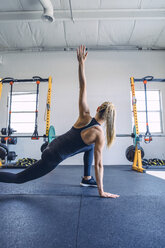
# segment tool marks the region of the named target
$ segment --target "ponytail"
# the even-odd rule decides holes
[[[116,111],[114,105],[110,102],[104,102],[100,107],[99,114],[100,118],[105,120],[106,122],[106,133],[107,145],[108,149],[112,144],[115,138],[115,121]]]
[[[107,143],[107,147],[110,147],[112,144],[115,138],[115,119],[116,113],[114,105],[111,103],[110,102],[107,106],[106,111],[106,133]]]

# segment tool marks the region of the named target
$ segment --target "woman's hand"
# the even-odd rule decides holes
[[[100,193],[100,197],[107,198],[117,198],[121,196],[119,195],[108,193],[103,191],[103,192]]]
[[[88,52],[86,52],[86,47],[81,45],[77,50],[77,58],[79,63],[84,63],[86,59]]]

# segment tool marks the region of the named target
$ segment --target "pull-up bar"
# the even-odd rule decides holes
[[[15,82],[18,83],[23,83],[30,82],[35,83],[37,84],[36,101],[35,121],[35,128],[34,133],[32,137],[33,139],[37,137],[38,137],[37,126],[38,108],[38,102],[39,86],[40,82],[48,82],[48,87],[47,102],[46,106],[47,110],[46,127],[46,136],[48,136],[48,134],[50,126],[50,111],[51,95],[52,83],[52,79],[51,77],[47,78],[42,78],[38,76],[33,76],[32,78],[28,79],[15,79],[11,77],[6,77],[2,79],[0,79],[0,97],[1,99],[2,88],[3,84],[5,84],[9,83],[11,87],[10,92],[10,97],[9,116],[9,120],[8,131],[7,136],[11,135],[14,130],[10,128],[11,116],[11,111],[12,97],[13,85]]]
[[[165,82],[165,79],[156,79],[152,76],[146,76],[146,77],[139,79],[135,79],[134,77],[134,82],[140,82],[147,81],[150,82],[148,81],[153,82]]]
[[[30,82],[28,83],[34,82],[38,81],[37,80],[41,82],[48,82],[49,80],[49,78],[42,78],[38,76],[35,76],[30,79],[16,79],[9,77],[4,78],[0,81],[2,84],[6,83],[10,83],[11,81],[14,82],[19,82],[17,83],[22,82],[28,82],[26,83]]]

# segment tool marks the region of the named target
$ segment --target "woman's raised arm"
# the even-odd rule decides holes
[[[79,76],[79,85],[80,89],[79,94],[79,117],[81,118],[85,117],[85,116],[90,114],[89,108],[87,102],[87,95],[86,86],[85,69],[85,61],[87,57],[86,47],[81,45],[77,50],[77,57],[79,64],[79,70],[78,68]]]

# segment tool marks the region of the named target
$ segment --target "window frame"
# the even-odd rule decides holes
[[[160,113],[160,131],[154,132],[149,131],[153,134],[162,134],[164,131],[163,118],[163,114],[162,99],[162,93],[160,89],[150,89],[147,91],[153,91],[158,92],[159,97],[159,101],[160,111],[155,110],[151,111],[153,110],[148,110],[148,112],[155,112]],[[134,122],[133,107],[131,103],[132,121],[132,130],[134,125],[135,125]],[[138,101],[136,92],[138,91],[139,92],[144,92],[144,89],[136,89],[135,92],[135,97],[137,100]],[[145,113],[146,113],[145,109],[144,111],[142,110],[138,110],[138,107],[137,109],[137,115],[138,113],[138,112]],[[131,94],[131,101],[132,103],[132,91],[130,92]],[[145,134],[145,132],[141,132],[139,129],[139,131],[141,134]],[[138,127],[139,125],[139,118],[138,120]]]
[[[34,113],[34,120],[33,125],[35,130],[35,121],[36,105],[36,95],[37,95],[36,91],[14,91],[16,92],[12,92],[12,103],[13,101],[13,96],[16,95],[22,95],[20,96],[27,95],[35,95],[35,106],[34,111],[14,111],[12,110],[11,115],[12,117],[12,113],[19,113],[17,114],[25,113],[23,114],[28,113]],[[10,92],[8,95],[7,105],[8,111],[8,117],[7,122],[9,125],[9,115],[10,99]],[[20,134],[24,135],[22,134],[32,135],[34,131],[34,130],[31,132],[23,132],[17,131],[13,133],[15,134],[19,134],[22,135]],[[11,120],[10,127],[13,128],[12,123],[12,122]],[[39,97],[38,100],[39,102]],[[28,100],[27,103],[29,102]],[[18,122],[21,123],[23,122]]]

